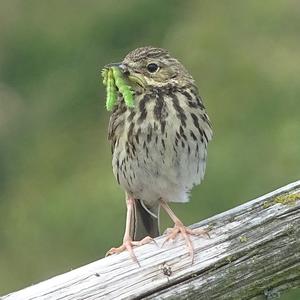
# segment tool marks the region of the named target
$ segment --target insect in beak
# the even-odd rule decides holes
[[[111,111],[117,103],[117,91],[122,95],[124,100],[127,107],[134,107],[134,93],[128,79],[129,79],[124,71],[124,65],[119,63],[113,63],[105,66],[101,74],[103,78],[103,83],[106,87],[107,97],[106,102],[106,106],[107,110]]]

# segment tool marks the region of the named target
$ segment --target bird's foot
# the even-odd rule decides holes
[[[203,236],[210,237],[208,231],[208,230],[201,228],[191,229],[183,225],[184,224],[180,221],[176,221],[175,224],[173,228],[168,228],[164,233],[168,235],[167,236],[162,246],[167,242],[171,240],[173,240],[174,241],[177,236],[177,235],[181,234],[182,238],[185,239],[186,244],[188,248],[189,253],[192,259],[192,264],[194,260],[194,250],[190,235],[199,236]]]
[[[128,250],[129,253],[134,262],[136,262],[140,267],[140,265],[135,255],[133,250],[133,246],[139,246],[144,245],[153,241],[154,242],[153,238],[152,238],[149,236],[146,237],[139,241],[133,241],[130,237],[124,238],[123,243],[122,245],[116,248],[116,247],[111,248],[106,254],[105,256],[108,256],[114,254],[118,254],[126,250]]]

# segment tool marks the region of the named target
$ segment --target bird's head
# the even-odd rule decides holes
[[[166,85],[173,84],[177,86],[183,86],[189,83],[194,83],[193,79],[178,60],[170,56],[167,50],[161,48],[149,47],[141,47],[143,48],[138,48],[130,52],[119,65],[120,68],[124,75],[127,76],[130,81],[135,83],[138,86],[145,89],[149,86],[161,87]]]

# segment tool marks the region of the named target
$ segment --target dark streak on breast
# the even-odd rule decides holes
[[[186,127],[186,122],[187,118],[183,109],[180,105],[179,102],[178,98],[175,93],[171,95],[173,106],[177,113],[177,116],[180,120],[183,127]]]
[[[139,104],[139,108],[140,114],[137,120],[137,123],[140,124],[145,120],[147,116],[146,103],[149,101],[150,97],[147,93],[140,101]]]

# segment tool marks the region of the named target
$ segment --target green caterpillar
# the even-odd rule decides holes
[[[126,105],[126,106],[130,107],[134,107],[134,93],[132,89],[126,82],[122,73],[118,67],[112,67],[108,68],[104,68],[101,74],[103,78],[103,83],[106,87],[106,91],[107,95],[106,100],[106,109],[110,112],[117,103],[117,92],[118,90],[123,97]]]

